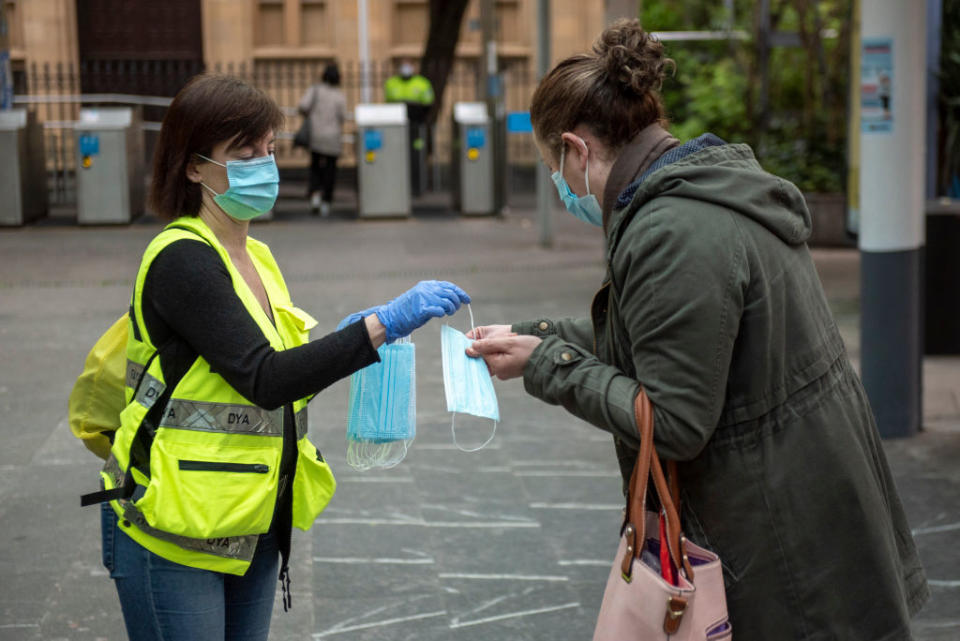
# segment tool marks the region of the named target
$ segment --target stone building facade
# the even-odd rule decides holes
[[[171,96],[189,76],[202,69],[219,69],[248,77],[268,91],[289,114],[287,128],[292,132],[300,123],[294,107],[308,85],[316,79],[325,63],[334,59],[341,65],[349,109],[362,100],[359,0],[37,0],[2,0],[10,27],[10,50],[16,90],[19,94],[76,95],[95,93]],[[368,56],[374,72],[368,76],[371,102],[382,100],[382,83],[400,59],[421,56],[428,29],[428,0],[367,0]],[[508,110],[525,110],[536,82],[536,0],[495,0],[499,65],[504,74],[504,92]],[[606,0],[551,0],[551,51],[554,61],[587,48],[606,23]],[[480,1],[471,0],[462,24],[455,64],[438,123],[438,149],[444,142],[452,102],[479,99],[478,67],[481,51]],[[80,105],[61,102],[35,105],[41,120],[67,122]],[[307,156],[286,146],[277,154],[282,165],[302,164]],[[162,112],[146,106],[144,120],[162,119]],[[349,131],[344,145],[350,163]],[[64,137],[62,147],[68,148],[71,142]]]

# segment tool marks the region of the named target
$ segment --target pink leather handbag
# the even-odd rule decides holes
[[[641,446],[630,484],[624,523],[618,549],[606,586],[593,638],[594,641],[651,641],[655,640],[686,641],[732,641],[732,627],[728,618],[721,564],[717,555],[686,540],[681,531],[676,463],[668,461],[669,487],[653,444],[653,410],[645,392],[641,390],[635,402],[636,421],[641,435]],[[646,491],[651,475],[665,522],[666,541],[662,541],[659,530],[660,514],[646,510]],[[663,560],[671,568],[664,571]],[[663,577],[673,574],[672,582]],[[662,555],[660,545],[667,545]]]

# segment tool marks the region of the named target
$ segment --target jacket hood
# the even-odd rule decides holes
[[[802,194],[795,185],[762,169],[749,146],[742,144],[725,144],[710,133],[664,154],[672,157],[656,162],[653,167],[620,194],[608,231],[608,238],[615,238],[619,227],[637,211],[658,197],[682,198],[718,205],[754,220],[768,229],[786,243],[792,245],[802,244],[809,238],[812,228],[811,217]]]

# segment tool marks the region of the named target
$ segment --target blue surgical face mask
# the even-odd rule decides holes
[[[445,324],[441,329],[443,378],[447,406],[447,410],[453,413],[451,428],[455,445],[463,451],[473,452],[483,448],[492,440],[496,430],[496,426],[500,419],[498,403],[491,376],[484,360],[468,356],[465,351],[474,342],[463,333]],[[461,447],[456,438],[455,424],[457,412],[494,420],[494,426],[492,435],[479,447],[468,449]]]
[[[229,160],[225,165],[197,153],[200,158],[226,168],[229,188],[222,194],[218,194],[211,188],[202,182],[200,184],[212,193],[217,204],[225,213],[237,220],[250,220],[272,210],[278,196],[279,174],[273,154],[250,160]]]
[[[557,188],[559,196],[568,211],[580,220],[595,226],[602,226],[602,209],[595,195],[590,193],[589,180],[589,158],[585,168],[585,179],[587,195],[582,197],[577,196],[570,188],[563,175],[564,158],[566,145],[564,144],[561,154],[559,170],[552,174],[552,178]]]

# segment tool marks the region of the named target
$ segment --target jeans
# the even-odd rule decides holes
[[[279,552],[276,539],[272,532],[261,536],[251,565],[244,576],[239,576],[194,568],[169,561],[151,552],[134,541],[118,527],[116,514],[107,502],[102,507],[102,521],[103,562],[116,584],[127,631],[130,641],[184,641],[188,640],[265,641],[268,635],[279,568]]]
[[[311,162],[309,176],[309,183],[308,196],[318,191],[322,191],[322,201],[328,203],[332,203],[336,176],[338,156],[333,156],[317,153],[319,152],[311,152]]]

